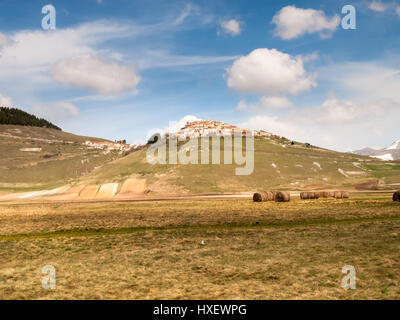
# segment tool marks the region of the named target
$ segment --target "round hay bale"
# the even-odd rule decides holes
[[[342,192],[340,191],[335,191],[334,196],[336,199],[342,199]]]
[[[300,194],[300,198],[303,200],[305,200],[309,199],[309,195],[308,192],[301,192]]]
[[[349,192],[343,191],[342,192],[342,198],[345,199],[349,199]]]
[[[268,196],[266,192],[262,191],[258,192],[257,192],[253,194],[253,201],[255,202],[259,202],[268,201]]]
[[[331,191],[329,192],[328,193],[328,197],[333,198],[335,198],[335,192]]]
[[[393,197],[393,201],[400,202],[400,191],[396,191],[395,193],[394,191]]]
[[[321,198],[327,198],[329,197],[329,193],[325,191],[322,191],[318,192],[318,197]]]
[[[275,197],[275,201],[278,202],[289,202],[290,200],[290,194],[287,192],[277,192]]]
[[[311,199],[316,199],[316,197],[315,192],[308,192],[308,198]]]

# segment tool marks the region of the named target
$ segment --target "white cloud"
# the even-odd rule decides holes
[[[244,111],[262,111],[275,110],[284,109],[292,106],[292,102],[285,97],[275,96],[268,97],[264,96],[262,96],[259,102],[255,103],[248,103],[244,100],[240,101],[237,107],[237,110]]]
[[[379,117],[382,117],[388,114],[393,110],[400,107],[400,105],[392,101],[383,99],[378,101],[370,102],[362,102],[356,103],[352,101],[342,101],[336,98],[330,98],[323,102],[321,106],[302,110],[301,115],[296,116],[299,122],[317,124],[337,124],[354,123],[358,121],[366,121],[366,119],[375,119]]]
[[[177,25],[179,25],[183,23],[187,17],[189,17],[194,9],[194,8],[191,4],[187,4],[178,17],[176,18],[174,23]]]
[[[379,1],[373,1],[368,4],[368,8],[374,11],[381,12],[385,11],[386,8],[385,7],[383,3]]]
[[[322,38],[324,38],[328,36],[337,29],[340,22],[340,17],[336,15],[330,18],[326,16],[324,12],[320,10],[298,8],[292,5],[284,7],[273,16],[272,23],[276,24],[275,32],[279,37],[285,40],[293,39],[307,33],[314,33],[319,32]]]
[[[168,30],[172,32],[178,28],[174,23],[174,20],[166,20],[156,24],[148,25],[138,25],[130,23],[124,23],[107,20],[100,20],[64,29],[60,28],[51,32],[40,30],[22,30],[5,34],[0,34],[0,88],[13,96],[18,96],[18,102],[27,105],[38,91],[60,90],[60,85],[51,77],[50,70],[53,65],[61,61],[68,61],[73,58],[85,56],[93,56],[103,60],[117,61],[121,65],[125,64],[134,65],[142,68],[165,67],[175,67],[183,65],[217,63],[232,60],[236,57],[180,56],[172,55],[166,51],[157,51],[157,53],[148,49],[147,41],[149,35],[157,35]],[[107,45],[107,40],[117,40],[121,38],[128,38],[138,44],[133,51],[128,53],[115,51],[117,47]],[[18,85],[24,83],[23,87]]]
[[[352,99],[356,98],[361,101],[368,97],[368,100],[373,101],[384,99],[392,100],[400,104],[400,68],[391,66],[397,66],[398,56],[390,57],[381,61],[357,62],[352,62],[329,65],[321,68],[318,72],[320,81],[326,81],[333,84],[336,88],[335,90],[339,89],[351,95]]]
[[[281,109],[290,107],[293,104],[285,97],[281,97],[277,96],[267,97],[263,96],[260,100],[262,104],[265,108],[274,109]]]
[[[227,83],[229,87],[242,92],[257,93],[274,96],[285,94],[297,94],[316,86],[312,76],[308,74],[304,68],[302,59],[299,57],[294,57],[274,49],[261,48],[253,51],[248,55],[238,58],[227,71],[228,76]]]
[[[32,108],[32,112],[38,116],[52,121],[61,121],[80,116],[80,110],[74,105],[68,102],[62,101],[44,105],[37,105]]]
[[[4,45],[6,44],[7,39],[5,35],[0,32],[0,48]]]
[[[325,86],[338,93],[338,97],[331,93],[329,97],[320,103],[309,107],[302,107],[294,102],[294,106],[287,109],[271,109],[265,110],[257,109],[260,113],[249,118],[244,125],[258,129],[263,129],[293,139],[336,150],[346,151],[359,149],[363,146],[386,145],[395,140],[399,140],[398,121],[400,114],[400,71],[398,67],[398,56],[390,55],[378,61],[355,62],[339,63],[325,66],[318,69],[319,81]],[[266,110],[269,115],[264,115]],[[261,102],[255,105],[260,106]]]
[[[175,133],[185,126],[187,122],[199,121],[204,120],[193,115],[187,115],[176,121],[170,121],[168,125],[168,126],[165,127],[161,129],[162,128],[154,128],[150,130],[147,131],[146,136],[146,140],[144,141],[140,141],[140,144],[142,144],[149,140],[154,134],[159,134],[162,136],[168,133]]]
[[[161,67],[168,68],[187,66],[193,66],[197,65],[208,64],[221,63],[231,61],[237,58],[237,56],[192,56],[172,55],[166,51],[160,50],[149,50],[135,60],[140,69],[155,68]]]
[[[302,128],[288,121],[281,121],[278,117],[274,116],[262,115],[259,115],[252,117],[240,125],[242,127],[254,129],[259,130],[266,130],[271,133],[284,136],[290,138],[295,139],[304,136]]]
[[[49,32],[41,30],[23,30],[7,34],[7,43],[0,48],[0,86],[10,94],[14,96],[18,96],[18,102],[28,106],[34,98],[34,97],[39,90],[56,90],[60,88],[50,75],[49,71],[52,65],[59,61],[73,57],[87,55],[94,55],[99,54],[103,56],[109,56],[114,51],[110,50],[109,51],[98,49],[105,41],[131,35],[140,31],[136,28],[109,21],[96,21],[98,22],[87,23],[73,28],[59,29]],[[23,83],[22,87],[19,85]]]
[[[54,30],[53,32],[46,32],[41,30],[33,31],[20,31],[9,36],[9,40],[0,57],[0,71],[7,71],[11,74],[17,72],[28,71],[46,71],[49,66],[57,61],[68,57],[86,54],[93,54],[97,51],[94,47],[107,40],[128,36],[136,31],[134,28],[130,29],[128,25],[120,25],[112,22],[98,21],[100,22],[87,23],[75,28],[61,29]]]
[[[5,95],[0,94],[0,106],[5,107],[11,107],[13,106],[13,102],[11,98],[9,97],[3,96]]]
[[[221,21],[220,24],[223,33],[228,34],[234,36],[239,35],[241,32],[241,25],[239,21],[234,19],[230,19],[230,20]]]
[[[264,115],[257,115],[250,118],[240,126],[261,129],[298,141],[311,143],[311,144],[335,150],[344,151],[355,150],[364,145],[386,144],[393,139],[399,139],[396,135],[396,129],[398,125],[394,118],[400,117],[400,108],[394,109],[389,113],[382,116],[367,116],[366,114],[356,115],[352,111],[337,115],[330,114],[331,117],[320,118],[320,112],[324,109],[320,106],[313,109],[312,108],[305,110],[299,109],[295,112],[291,112],[285,115],[280,116]],[[313,119],[315,113],[319,118]]]
[[[315,107],[290,109],[285,113],[281,115],[257,115],[249,118],[242,126],[258,129],[263,129],[272,133],[282,135],[290,139],[305,142],[309,142],[316,145],[342,151],[355,150],[363,145],[375,145],[388,143],[386,140],[398,139],[397,120],[400,115],[400,104],[394,102],[389,100],[382,100],[371,102],[367,100],[362,102],[345,101],[332,97]]]
[[[66,83],[78,87],[88,88],[102,94],[114,94],[129,90],[134,90],[140,81],[140,77],[134,68],[132,67],[121,65],[114,62],[105,62],[93,56],[80,56],[80,57],[62,60],[56,63],[51,70],[51,74],[54,79],[62,83]]]

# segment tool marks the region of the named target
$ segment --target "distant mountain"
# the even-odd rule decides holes
[[[368,147],[358,150],[352,152],[352,153],[360,155],[368,156],[377,158],[382,160],[389,161],[396,160],[400,160],[400,139],[399,141],[395,141],[393,144],[386,148],[382,149],[376,149]]]
[[[359,150],[353,151],[352,153],[365,156],[371,156],[373,155],[378,151],[382,149],[378,149],[367,147],[366,147]]]
[[[0,124],[11,125],[17,125],[37,127],[44,127],[53,129],[58,130],[62,130],[60,128],[50,122],[46,120],[35,116],[23,111],[16,108],[0,107]]]

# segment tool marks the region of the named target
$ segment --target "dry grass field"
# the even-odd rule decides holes
[[[400,206],[382,197],[371,200],[364,196],[356,200],[293,201],[289,203],[254,203],[249,200],[193,200],[145,202],[22,204],[0,204],[0,299],[311,299],[399,299],[400,292]],[[44,290],[41,285],[41,267],[52,264],[57,270],[57,290]],[[357,273],[357,289],[347,291],[340,287],[344,265],[354,265]]]

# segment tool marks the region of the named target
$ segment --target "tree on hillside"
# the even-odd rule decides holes
[[[35,116],[23,111],[16,108],[0,107],[0,124],[19,125],[28,126],[41,127],[45,127],[58,130],[62,129],[58,127],[45,119],[39,118]]]

